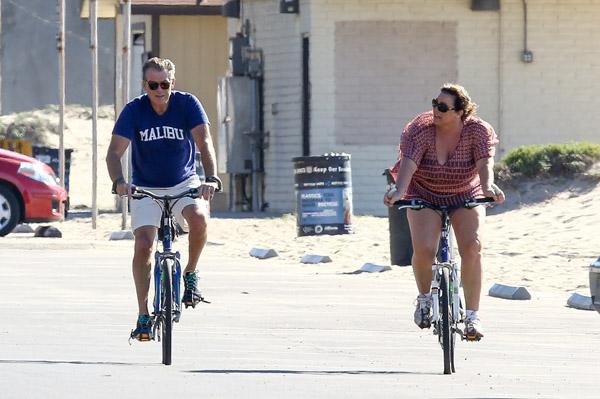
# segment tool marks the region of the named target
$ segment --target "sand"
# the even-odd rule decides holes
[[[534,296],[546,292],[564,292],[567,297],[573,291],[589,296],[588,265],[600,256],[600,187],[595,169],[591,174],[573,179],[556,179],[540,181],[527,181],[507,190],[507,203],[492,210],[488,216],[484,230],[484,292],[495,282],[527,287]],[[209,230],[209,242],[205,250],[208,255],[243,261],[248,259],[251,247],[274,248],[280,256],[263,262],[276,262],[282,265],[297,264],[304,254],[329,255],[333,262],[318,267],[344,272],[352,272],[368,262],[383,265],[389,265],[389,238],[387,218],[359,215],[354,218],[356,234],[346,235],[296,238],[296,215],[263,214],[259,216],[241,213],[231,214],[216,213],[211,220]],[[65,140],[66,147],[74,149],[70,179],[73,214],[68,220],[54,224],[63,232],[63,239],[33,238],[31,234],[12,234],[1,239],[2,246],[17,248],[46,248],[50,249],[131,246],[131,241],[108,241],[109,234],[120,229],[121,215],[113,211],[114,201],[104,160],[113,122],[110,108],[104,106],[100,113],[98,141],[98,205],[101,210],[96,231],[92,229],[89,209],[91,205],[92,147],[90,111],[80,107],[70,107],[67,113]],[[380,274],[379,278],[412,278],[412,268],[394,266],[392,271]],[[187,235],[178,239],[176,246],[185,253]],[[50,143],[59,144],[57,135],[49,135]]]

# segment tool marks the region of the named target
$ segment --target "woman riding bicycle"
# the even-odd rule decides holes
[[[406,126],[401,137],[399,158],[392,170],[396,178],[396,187],[384,196],[384,204],[390,208],[399,199],[420,199],[435,205],[461,205],[466,200],[478,197],[492,197],[498,204],[505,200],[504,194],[494,183],[493,169],[495,150],[498,139],[491,125],[475,116],[476,105],[463,87],[456,84],[443,84],[437,97],[431,101],[433,110],[419,115]],[[476,207],[471,209],[461,208],[452,211],[450,216],[461,259],[463,285],[466,304],[466,333],[478,339],[483,337],[483,329],[478,314],[482,281],[482,242],[480,230],[485,218],[484,207]],[[414,318],[415,323],[421,328],[429,328],[431,324],[430,314],[432,302],[430,288],[432,277],[431,265],[434,263],[440,236],[441,223],[439,215],[429,208],[417,211],[409,209],[407,213],[413,247],[412,264],[419,293]]]

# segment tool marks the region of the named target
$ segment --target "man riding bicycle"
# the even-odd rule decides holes
[[[186,197],[180,200],[173,209],[180,225],[185,227],[186,221],[189,231],[189,247],[188,262],[184,270],[184,281],[185,289],[182,300],[184,304],[193,306],[203,300],[199,289],[196,267],[207,238],[207,224],[209,217],[209,203],[221,181],[216,176],[216,156],[209,129],[209,121],[199,100],[192,94],[173,90],[175,83],[175,66],[170,60],[154,57],[143,65],[143,79],[144,94],[132,100],[124,107],[115,124],[106,159],[109,174],[113,184],[113,191],[121,196],[128,195],[132,186],[148,189],[162,195],[174,195],[193,187],[199,187],[199,199]],[[131,224],[135,239],[132,267],[138,302],[138,317],[136,325],[130,336],[143,342],[152,339],[152,322],[148,310],[148,295],[150,283],[152,250],[160,221],[161,209],[151,198],[131,201]],[[130,144],[132,153],[132,181],[128,183],[123,175],[120,159]],[[196,147],[199,151],[206,176],[205,182],[201,182],[195,170],[195,157]]]
[[[419,115],[406,126],[401,136],[400,156],[392,172],[396,175],[396,188],[384,196],[384,205],[391,206],[400,199],[421,199],[433,205],[444,206],[461,205],[466,200],[478,197],[492,197],[498,205],[504,201],[504,194],[494,183],[493,169],[495,150],[498,139],[491,125],[475,116],[476,105],[463,87],[455,84],[446,84],[441,87],[439,95],[431,101],[433,110]],[[483,335],[483,329],[478,314],[482,281],[482,244],[480,228],[484,221],[485,211],[482,207],[455,209],[450,215],[461,259],[463,284],[466,304],[465,334],[468,339],[479,340]],[[414,318],[415,323],[421,328],[429,328],[431,324],[431,310],[432,302],[430,288],[432,277],[431,265],[434,263],[440,236],[440,216],[432,209],[413,210],[409,209],[407,213],[413,247],[412,264],[419,293]]]

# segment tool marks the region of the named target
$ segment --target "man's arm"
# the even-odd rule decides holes
[[[111,180],[116,188],[117,194],[122,195],[126,195],[128,191],[127,183],[123,175],[121,160],[122,157],[130,143],[130,140],[122,136],[114,134],[113,133],[106,156],[106,161],[109,175]]]
[[[207,178],[216,175],[217,166],[216,161],[216,155],[208,124],[200,124],[191,130],[192,135],[200,153],[201,157],[201,161]],[[201,186],[201,196],[205,199],[211,199],[217,187],[217,183],[209,183]],[[203,187],[210,187],[210,190],[207,190]]]

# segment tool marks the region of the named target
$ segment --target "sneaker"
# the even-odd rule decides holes
[[[414,321],[421,329],[430,328],[431,326],[431,314],[432,300],[430,295],[421,295],[418,294],[416,308],[414,315]]]
[[[184,293],[182,300],[186,307],[191,306],[194,308],[197,303],[205,301],[201,295],[200,291],[197,286],[198,284],[198,278],[196,272],[189,272],[184,275],[184,284],[185,288]]]
[[[153,323],[151,317],[148,315],[139,315],[137,322],[136,327],[131,333],[129,337],[143,342],[153,340],[152,333],[152,327]]]
[[[468,317],[465,321],[465,336],[466,340],[471,341],[478,341],[484,336],[482,324],[478,316]]]

